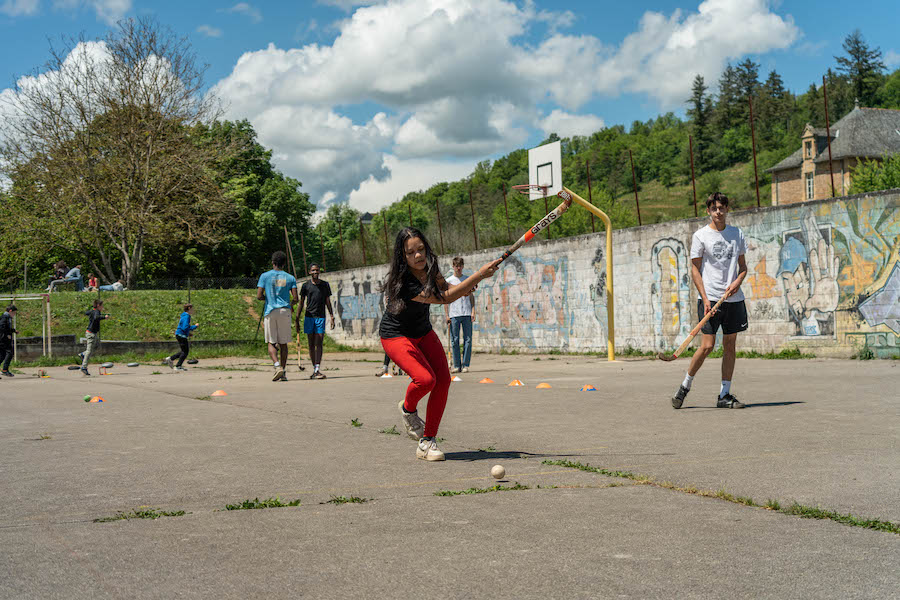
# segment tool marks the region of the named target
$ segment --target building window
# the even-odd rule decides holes
[[[805,177],[806,187],[806,199],[811,201],[814,197],[814,173],[806,173]]]
[[[811,158],[813,157],[812,152],[812,142],[810,141],[806,141],[805,144],[805,157],[807,158]]]

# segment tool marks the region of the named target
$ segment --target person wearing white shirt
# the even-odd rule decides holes
[[[452,349],[453,363],[451,373],[468,372],[471,358],[473,322],[475,317],[474,312],[474,296],[470,293],[447,305],[444,305],[445,314],[450,333],[450,344]],[[463,280],[463,273],[464,261],[462,257],[455,257],[452,262],[454,275],[445,280],[451,285],[458,285]],[[460,350],[460,330],[462,330],[463,342],[462,357]]]
[[[743,294],[740,287],[747,274],[745,255],[747,248],[743,233],[739,228],[726,224],[730,199],[718,191],[710,195],[706,202],[710,223],[693,234],[691,247],[692,279],[699,293],[697,308],[699,320],[712,310],[713,305],[724,298],[724,302],[701,329],[702,335],[701,345],[692,358],[685,378],[676,394],[671,400],[673,408],[680,409],[691,387],[693,379],[707,357],[714,349],[717,331],[721,326],[723,334],[722,382],[715,406],[722,408],[745,408],[743,404],[730,392],[735,363],[737,334],[748,329],[748,318]]]

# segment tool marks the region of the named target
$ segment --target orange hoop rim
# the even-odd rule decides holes
[[[533,184],[521,184],[512,186],[511,189],[524,195],[530,195],[534,192],[540,193],[546,196],[550,186],[545,186]]]

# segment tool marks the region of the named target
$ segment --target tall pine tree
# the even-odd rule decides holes
[[[692,95],[688,103],[687,114],[691,122],[691,130],[693,138],[693,145],[695,169],[701,174],[708,170],[709,164],[708,150],[712,140],[711,121],[711,100],[707,93],[708,89],[702,76],[698,74],[695,78],[692,87]]]
[[[882,82],[885,66],[881,59],[883,54],[879,48],[870,48],[864,39],[859,29],[856,29],[844,39],[843,46],[846,56],[835,56],[838,71],[847,75],[851,80],[855,94],[861,105],[872,106],[875,102],[875,96],[879,86]]]

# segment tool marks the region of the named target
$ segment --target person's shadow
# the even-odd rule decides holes
[[[746,403],[745,408],[767,407],[784,406],[799,404],[805,404],[805,401],[786,401],[782,402],[772,402],[750,403]],[[680,410],[702,409],[721,410],[713,405],[706,406],[700,405],[694,405],[690,406],[683,406]]]

